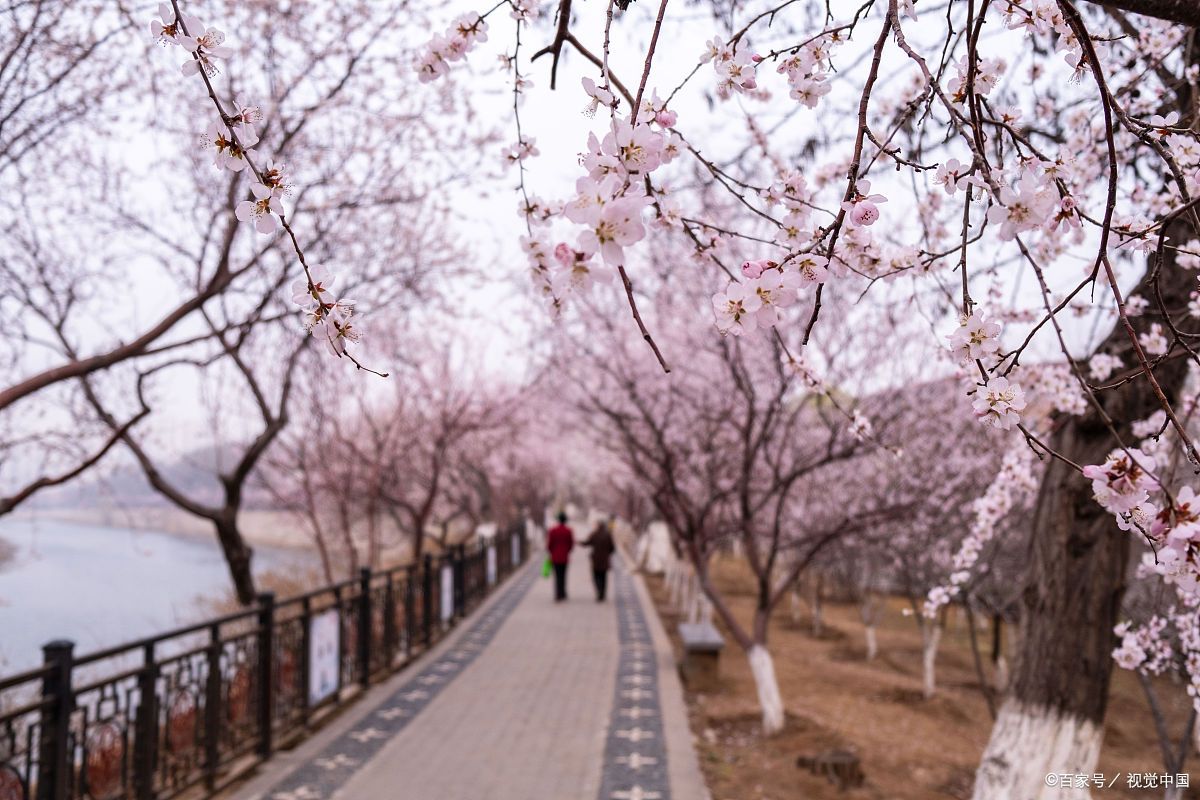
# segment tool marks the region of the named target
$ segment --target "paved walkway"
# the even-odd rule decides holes
[[[462,627],[409,669],[373,690],[340,719],[290,753],[281,754],[263,767],[259,776],[232,797],[236,800],[667,800],[702,800],[707,796],[698,769],[669,644],[642,585],[619,568],[610,578],[610,602],[595,603],[586,555],[577,552],[569,572],[569,602],[553,603],[551,581],[538,578],[540,561],[517,574]]]

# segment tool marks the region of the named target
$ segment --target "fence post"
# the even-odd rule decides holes
[[[390,570],[386,574],[383,616],[383,648],[385,672],[390,672],[393,667],[398,646],[398,636],[396,622],[396,603],[394,585],[394,578],[395,572]]]
[[[134,745],[134,772],[133,783],[137,800],[153,800],[156,753],[158,738],[157,668],[154,644],[152,641],[144,647],[144,664],[138,675],[139,701],[135,722],[136,730]]]
[[[207,653],[207,664],[206,689],[204,709],[205,714],[204,721],[206,781],[206,787],[211,792],[215,790],[219,768],[219,750],[221,719],[221,658],[220,625],[211,625],[210,630],[210,641]]]
[[[312,641],[311,636],[312,606],[310,596],[305,596],[302,601],[301,612],[301,656],[300,663],[301,681],[300,695],[304,721],[307,725],[311,715],[310,699],[312,667],[311,658]]]
[[[411,658],[416,626],[415,604],[416,590],[415,586],[416,576],[416,569],[410,565],[405,568],[405,632],[404,636],[405,648],[405,662]]]
[[[372,575],[371,567],[361,567],[359,574],[359,592],[358,651],[357,655],[359,671],[359,681],[364,688],[369,685],[371,672],[370,663],[372,647],[372,607],[370,586]]]
[[[43,679],[41,697],[44,704],[40,716],[37,792],[37,800],[66,800],[69,786],[68,771],[70,763],[69,744],[69,724],[73,703],[71,680],[74,642],[66,640],[54,640],[43,646],[43,664],[50,669]]]
[[[453,617],[462,618],[466,613],[465,572],[466,574],[465,547],[462,543],[455,546],[452,565],[453,582],[454,612]]]
[[[425,649],[430,646],[432,638],[432,627],[433,617],[432,613],[433,585],[433,570],[432,557],[429,553],[424,555],[423,584],[422,588],[423,594],[422,610],[423,614],[423,638]]]
[[[259,673],[258,678],[258,720],[260,731],[259,754],[262,759],[269,758],[273,750],[274,686],[273,656],[274,652],[274,614],[275,596],[271,591],[258,594],[259,611],[258,660]]]

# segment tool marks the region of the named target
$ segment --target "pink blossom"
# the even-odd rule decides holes
[[[250,187],[255,199],[242,201],[236,206],[235,214],[238,220],[245,222],[253,221],[256,229],[259,233],[268,234],[272,233],[276,230],[277,224],[276,215],[282,216],[284,212],[282,204],[269,188],[260,183],[255,183]]]

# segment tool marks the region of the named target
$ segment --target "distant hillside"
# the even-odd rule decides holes
[[[125,462],[90,473],[68,485],[39,493],[26,507],[32,509],[133,507],[138,508],[164,508],[173,506],[150,486],[140,468],[126,457]],[[228,469],[234,460],[233,448],[199,448],[160,466],[160,471],[169,483],[187,495],[205,504],[219,504],[223,499],[217,476],[219,468]],[[244,507],[250,510],[274,507],[267,493],[251,485],[246,491]]]

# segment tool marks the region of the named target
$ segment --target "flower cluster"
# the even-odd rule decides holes
[[[1113,658],[1122,669],[1132,670],[1136,669],[1149,674],[1160,674],[1170,665],[1173,655],[1172,650],[1164,635],[1169,620],[1159,616],[1154,616],[1144,625],[1134,626],[1127,622],[1118,624],[1113,631],[1121,640],[1120,646],[1113,651]]]
[[[513,164],[518,163],[537,156],[540,152],[536,145],[536,140],[532,137],[520,139],[517,143],[504,149],[504,156],[508,164]]]
[[[1100,352],[1092,356],[1088,363],[1090,377],[1094,381],[1100,382],[1106,380],[1112,375],[1115,370],[1120,369],[1123,365],[1122,360],[1117,356],[1108,353]]]
[[[956,331],[947,337],[950,343],[950,349],[956,360],[962,364],[991,357],[999,351],[1001,326],[993,321],[989,321],[981,314],[968,316]]]
[[[742,270],[746,280],[731,282],[724,292],[713,295],[712,300],[718,329],[724,333],[741,334],[773,326],[779,321],[778,310],[794,303],[798,296],[798,288],[801,282],[800,274],[792,269],[788,269],[772,261],[756,261],[743,264]]]
[[[815,108],[820,101],[831,89],[828,80],[829,60],[834,41],[829,37],[820,37],[794,51],[786,58],[782,60],[777,68],[778,72],[785,75],[788,81],[790,97],[809,108]]]
[[[975,65],[974,84],[974,91],[978,94],[987,96],[993,90],[1006,70],[1006,62],[999,58],[978,58]],[[956,63],[957,71],[956,76],[950,79],[947,85],[952,99],[955,103],[962,103],[966,101],[969,60],[965,55]]]
[[[1152,472],[1156,465],[1154,458],[1140,449],[1131,448],[1113,450],[1103,464],[1085,466],[1082,471],[1083,476],[1091,480],[1095,499],[1104,508],[1118,517],[1126,517],[1132,512],[1147,503],[1151,492],[1158,488]]]
[[[973,403],[973,411],[977,417],[998,429],[1007,430],[1020,423],[1020,412],[1027,406],[1022,388],[1017,384],[1011,384],[1006,377],[993,377],[978,389],[976,398]]]
[[[1028,170],[1023,173],[1019,188],[1001,185],[996,203],[988,210],[987,217],[989,222],[1000,226],[999,236],[1002,241],[1011,241],[1020,233],[1045,227],[1048,220],[1054,220],[1058,211],[1058,199],[1052,185],[1044,176]]]
[[[267,160],[261,167],[255,163],[258,157],[254,147],[259,141],[257,125],[263,121],[263,113],[256,104],[239,97],[226,109],[208,86],[219,117],[207,127],[200,144],[214,151],[213,162],[217,168],[236,172],[249,171],[255,179],[250,188],[250,198],[240,201],[235,208],[235,216],[240,221],[252,224],[260,234],[273,234],[284,221],[282,198],[291,192],[292,185],[286,164]],[[293,285],[293,301],[303,308],[306,331],[324,333],[335,354],[345,356],[347,343],[361,341],[362,329],[356,317],[352,319],[353,303],[335,298],[329,291],[336,279],[327,270],[305,268],[305,276]],[[159,6],[159,16],[150,22],[150,33],[160,44],[180,46],[192,55],[181,68],[184,75],[201,75],[206,83],[216,74],[218,61],[229,57],[233,51],[224,45],[225,37],[220,30],[207,27],[193,16],[182,14],[177,18],[171,5],[164,3]],[[297,254],[303,266],[304,260],[297,246]]]
[[[414,67],[421,82],[430,82],[448,73],[452,63],[462,60],[475,45],[487,41],[488,24],[478,13],[470,12],[460,16],[444,33],[435,35],[425,46],[416,59]]]
[[[1165,614],[1154,614],[1139,625],[1127,620],[1115,626],[1114,632],[1121,642],[1113,652],[1113,658],[1121,668],[1151,675],[1170,673],[1186,675],[1188,680],[1187,691],[1196,709],[1200,712],[1200,595],[1181,592],[1177,596],[1178,604],[1168,608]]]
[[[191,15],[183,15],[178,20],[170,4],[162,3],[159,7],[159,16],[149,22],[150,32],[159,44],[180,46],[192,54],[192,58],[185,60],[181,66],[182,74],[189,75],[203,71],[210,78],[218,73],[218,61],[229,58],[233,51],[224,45],[225,37],[223,32],[215,28],[208,28],[197,18]]]
[[[972,508],[972,521],[968,534],[953,557],[952,570],[947,584],[936,586],[929,591],[923,610],[925,617],[934,618],[940,609],[958,594],[970,579],[971,573],[984,548],[997,534],[1000,523],[1022,497],[1036,492],[1037,481],[1032,469],[1032,450],[1022,447],[1008,452],[1004,458],[999,471],[983,495],[974,501]]]
[[[334,353],[339,356],[345,354],[347,345],[361,341],[363,328],[359,318],[354,315],[354,301],[337,298],[331,291],[337,277],[325,268],[312,268],[307,277],[293,283],[293,302],[302,308],[304,315],[304,327],[310,333],[323,335]]]
[[[962,164],[954,157],[939,165],[935,173],[935,184],[942,186],[947,195],[952,196],[958,191],[970,192],[973,187],[986,188],[985,182],[976,175],[971,174],[971,164]]]
[[[757,87],[756,67],[762,58],[745,50],[736,50],[735,46],[728,44],[718,35],[706,43],[706,49],[699,60],[701,64],[711,62],[718,77],[717,90],[719,96],[726,99],[736,93],[740,94],[754,91]]]

